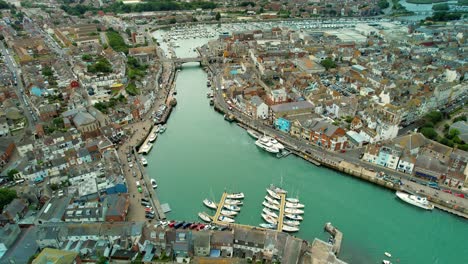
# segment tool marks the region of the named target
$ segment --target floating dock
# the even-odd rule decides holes
[[[330,222],[325,224],[324,230],[328,232],[333,238],[333,245],[332,250],[335,254],[337,257],[339,253],[341,248],[342,239],[343,235],[342,232],[337,229],[336,229]]]
[[[280,194],[278,193],[281,199],[280,204],[280,209],[278,217],[277,231],[282,232],[283,226],[284,215],[285,211],[286,195],[282,193]]]
[[[222,196],[218,204],[217,205],[217,209],[215,214],[212,220],[214,224],[218,224],[223,223],[221,224],[225,224],[227,223],[218,220],[224,205],[225,200],[228,194],[225,192],[223,192]]]

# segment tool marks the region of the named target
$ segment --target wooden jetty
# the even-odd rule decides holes
[[[279,194],[277,195],[279,195],[281,199],[280,204],[280,209],[278,217],[277,231],[282,232],[283,226],[284,214],[286,199],[286,195],[283,193]]]
[[[334,240],[332,250],[335,254],[337,257],[339,253],[341,248],[342,239],[343,235],[342,232],[337,229],[336,229],[330,222],[325,224],[324,230],[331,234]]]
[[[217,205],[217,209],[215,214],[212,220],[214,221],[212,222],[216,224],[225,223],[223,222],[218,220],[224,205],[225,200],[228,194],[225,192],[223,192],[222,196],[218,204]]]

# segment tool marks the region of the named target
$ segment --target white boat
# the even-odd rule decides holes
[[[293,198],[286,198],[286,201],[292,203],[299,203],[299,199]]]
[[[151,133],[148,138],[149,142],[154,142],[156,140],[157,136],[156,131],[155,133]]]
[[[217,205],[213,202],[207,199],[204,199],[203,202],[205,205],[206,206],[212,209],[216,209],[215,210],[217,209]]]
[[[230,217],[235,216],[239,213],[237,212],[228,210],[224,210],[224,209],[220,211],[221,215],[229,216]]]
[[[265,201],[264,200],[262,204],[266,207],[273,210],[277,210],[278,211],[279,209],[280,208],[272,204]]]
[[[270,210],[267,208],[263,208],[262,212],[263,210],[263,214],[264,213],[271,216],[275,218],[278,218],[278,215],[274,212]]]
[[[298,229],[300,228],[291,226],[285,225],[283,223],[282,231],[287,232],[296,232],[300,230]]]
[[[152,188],[155,189],[158,187],[156,180],[152,179],[150,180],[151,182]]]
[[[408,203],[427,210],[433,210],[434,206],[434,205],[430,203],[427,199],[427,198],[409,194],[403,192],[397,191],[396,193],[397,197],[404,201]]]
[[[262,149],[268,151],[266,152],[275,153],[273,154],[279,153],[279,149],[274,146],[268,139],[262,137],[255,141],[255,145]]]
[[[274,204],[279,206],[280,204],[277,200],[272,198],[268,195],[266,195],[265,198],[269,203]]]
[[[249,129],[248,128],[247,132],[250,136],[256,139],[258,139],[261,135],[261,134],[253,130]]]
[[[229,217],[222,215],[218,217],[218,220],[223,222],[230,223],[234,223],[235,221],[235,220]]]
[[[164,125],[160,126],[159,131],[160,134],[164,133],[166,131],[166,127],[167,126]]]
[[[229,199],[225,199],[225,202],[224,203],[228,205],[243,205],[243,202],[239,201],[241,200]]]
[[[270,189],[274,191],[275,193],[282,194],[287,194],[287,191],[278,187],[274,186],[275,185],[270,185]]]
[[[239,212],[241,209],[241,208],[235,205],[226,205],[226,203],[223,207],[226,209],[233,211]]]
[[[299,221],[291,220],[283,220],[283,223],[290,226],[299,226],[300,224],[300,222]]]
[[[288,208],[303,208],[306,207],[302,204],[298,203],[292,203],[286,202],[285,205]]]
[[[266,189],[269,195],[274,198],[279,200],[280,199],[281,199],[279,195],[273,191],[267,188],[268,189]]]
[[[226,198],[231,199],[242,199],[244,198],[244,194],[242,192],[240,193],[236,193],[228,194],[226,197]]]
[[[140,160],[143,166],[146,166],[148,163],[146,159],[142,156],[141,155]]]
[[[208,223],[212,221],[210,216],[204,212],[199,212],[198,215],[203,221],[208,222]]]
[[[285,214],[285,217],[289,219],[302,221],[303,219],[303,217],[299,215],[291,214]]]
[[[292,214],[304,214],[304,211],[299,209],[291,208],[285,208],[285,213]]]
[[[266,214],[261,214],[262,217],[267,223],[275,225],[277,224],[277,219],[274,218]]]
[[[262,223],[258,225],[260,226],[260,227],[268,229],[276,229],[277,225],[276,224]]]

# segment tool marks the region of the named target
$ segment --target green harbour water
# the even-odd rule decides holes
[[[392,254],[391,263],[432,264],[468,263],[468,221],[437,210],[428,212],[399,201],[392,192],[340,173],[308,163],[294,156],[279,159],[257,148],[249,135],[234,123],[229,123],[209,105],[206,93],[210,91],[206,86],[207,74],[196,64],[187,64],[177,76],[177,104],[167,124],[167,131],[159,136],[155,145],[147,158],[149,175],[158,181],[157,193],[162,203],[168,203],[173,211],[167,214],[168,219],[192,221],[201,221],[197,216],[198,212],[204,211],[213,215],[214,211],[207,208],[201,203],[205,197],[218,202],[223,191],[244,192],[246,197],[241,211],[236,218],[237,223],[252,225],[257,225],[262,222],[261,215],[263,197],[267,194],[265,188],[272,183],[283,187],[293,196],[297,196],[306,207],[300,232],[294,235],[307,240],[312,240],[317,237],[327,241],[329,236],[323,230],[324,223],[330,222],[343,232],[344,236],[340,258],[350,263],[364,264],[371,263],[382,263],[386,251]],[[185,50],[189,50],[192,46],[181,46]]]

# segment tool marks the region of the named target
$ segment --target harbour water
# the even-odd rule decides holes
[[[169,219],[181,219],[191,221],[200,221],[197,217],[197,213],[203,211],[213,214],[215,212],[202,205],[202,199],[207,198],[217,201],[220,197],[223,191],[244,192],[246,196],[242,210],[236,218],[237,223],[253,225],[257,225],[262,222],[260,214],[265,190],[271,183],[278,185],[289,191],[290,196],[297,196],[306,205],[303,224],[297,236],[309,240],[318,237],[328,241],[328,235],[322,230],[325,222],[331,222],[344,233],[344,238],[340,258],[350,263],[381,263],[386,251],[392,253],[392,263],[468,263],[468,250],[467,243],[468,225],[465,220],[437,210],[428,212],[399,201],[392,192],[339,173],[323,168],[317,167],[294,156],[279,159],[257,148],[252,138],[242,129],[233,123],[224,121],[223,116],[215,112],[209,105],[206,93],[210,90],[206,88],[207,74],[196,64],[185,64],[177,79],[177,105],[169,119],[166,132],[160,135],[152,151],[147,157],[149,175],[157,180],[158,184],[157,192],[162,203],[168,202],[173,210],[167,215]],[[179,57],[193,56],[192,49],[203,42],[199,41],[185,40],[179,42],[181,47],[176,49]]]

